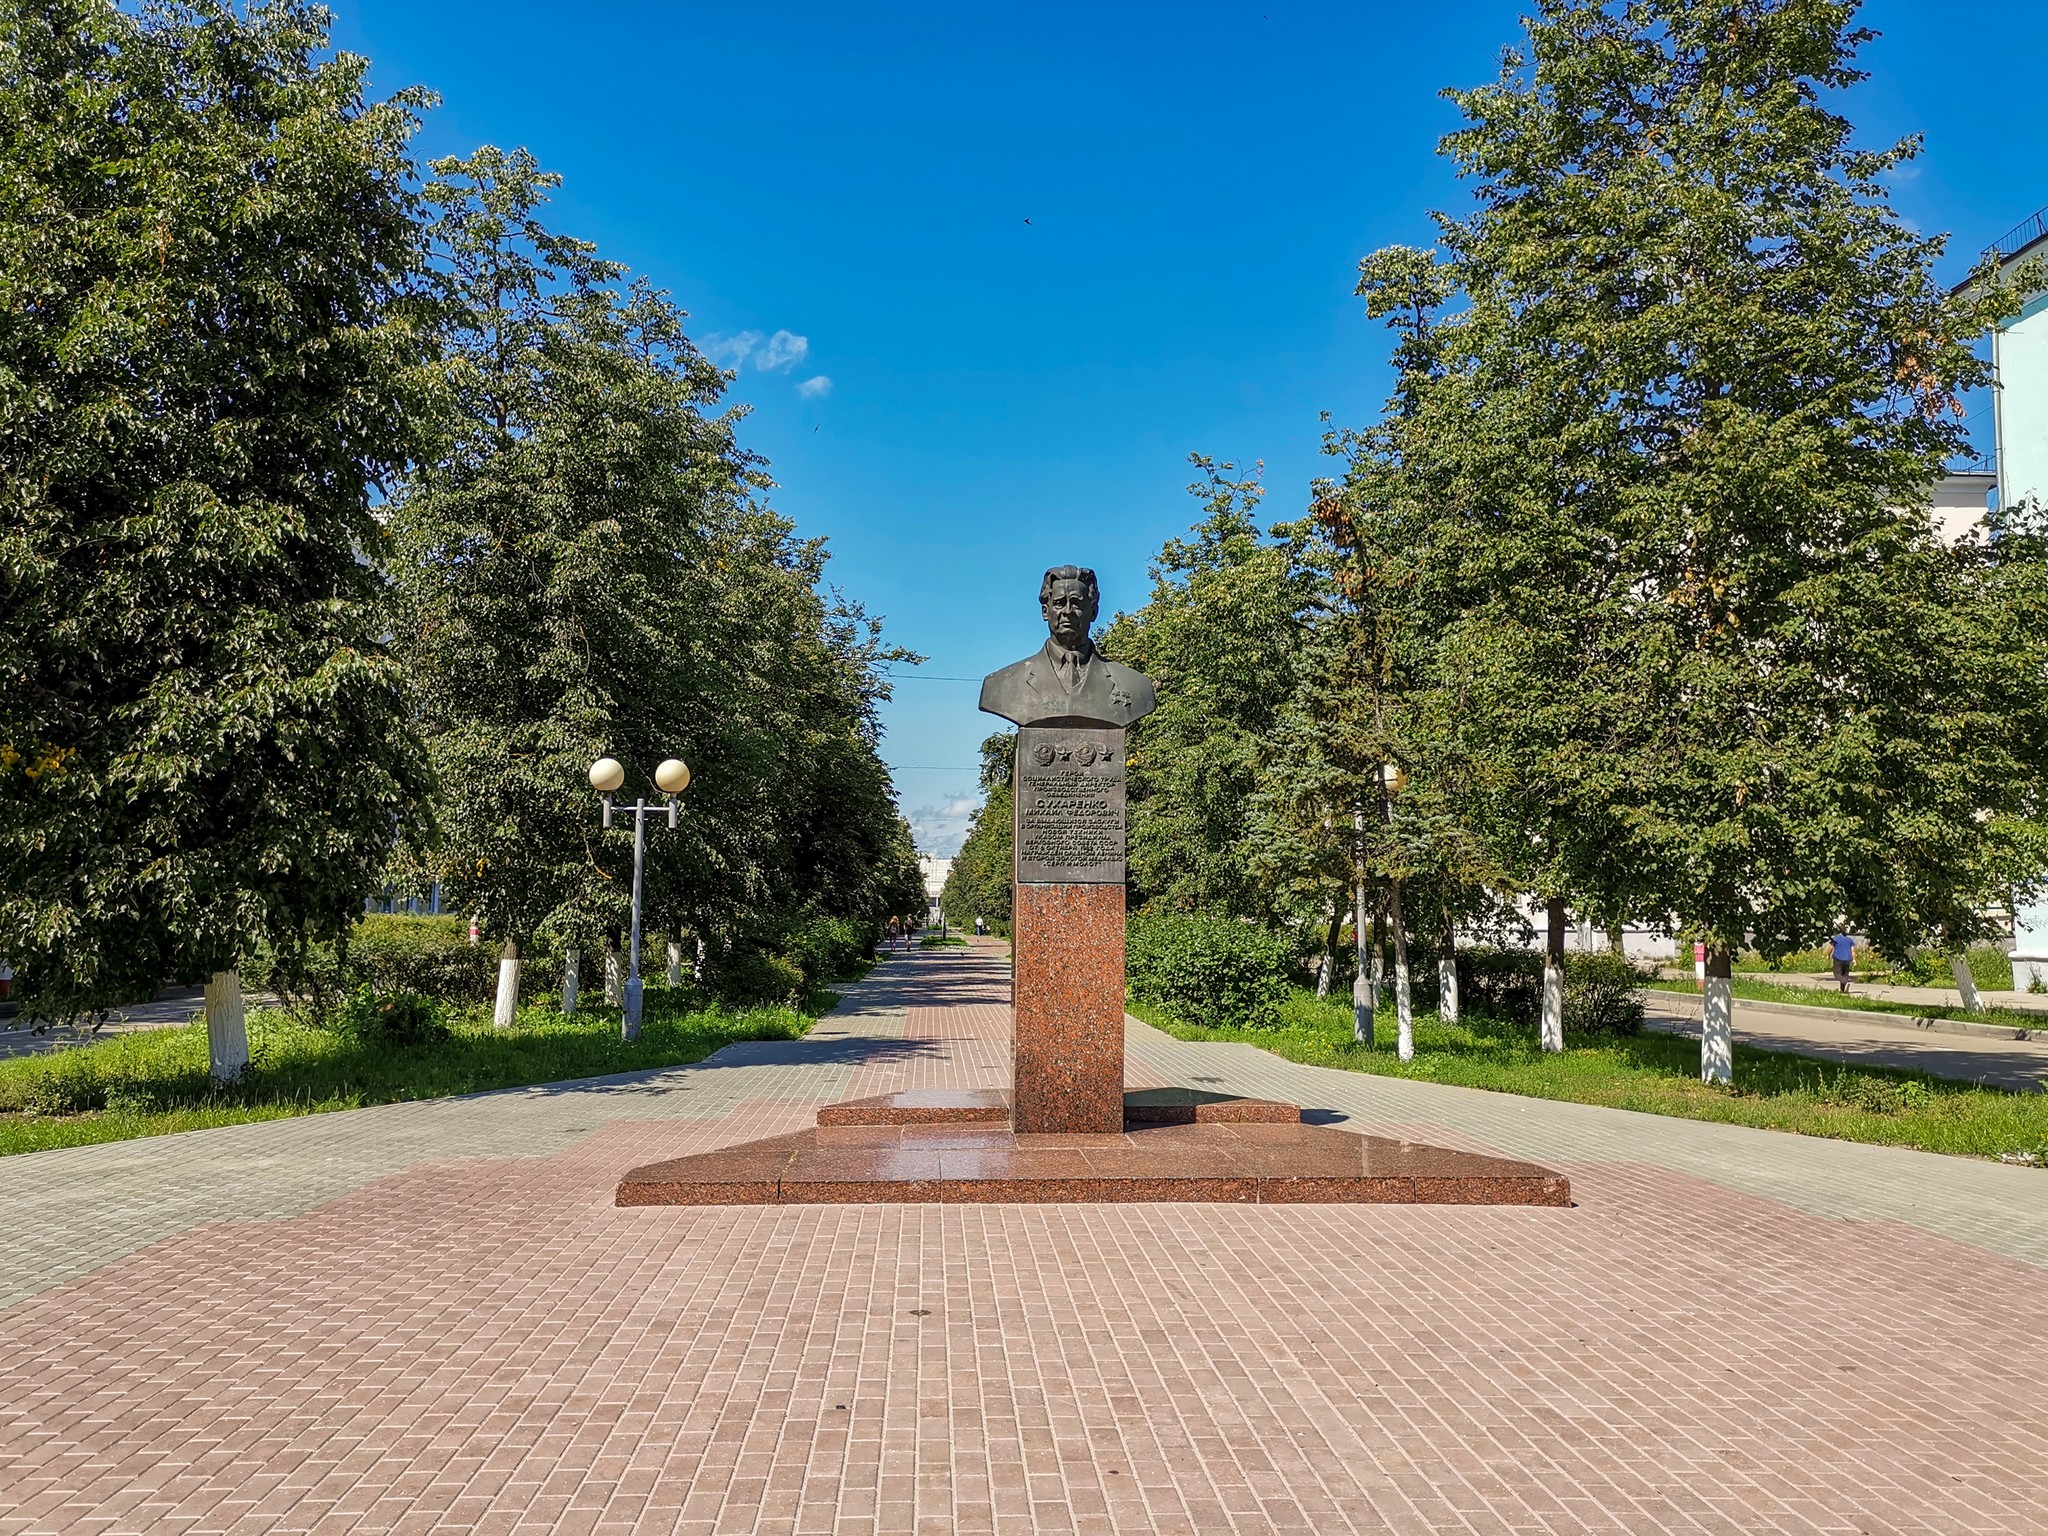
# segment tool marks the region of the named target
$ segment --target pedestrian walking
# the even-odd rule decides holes
[[[1854,936],[1846,933],[1837,933],[1829,937],[1833,975],[1840,991],[1846,993],[1849,983],[1854,950]]]

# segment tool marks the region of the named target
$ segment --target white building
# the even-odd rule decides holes
[[[920,872],[928,898],[928,923],[936,923],[940,918],[942,893],[953,864],[953,859],[920,854],[918,861]]]
[[[1991,340],[1994,379],[1995,495],[1999,507],[2013,507],[2029,500],[2048,505],[2048,287],[2038,285],[2024,295],[2019,313],[1994,329]],[[2026,991],[2036,979],[2048,986],[2048,900],[2015,908],[2013,963],[2015,989]],[[1996,242],[1985,254],[1997,257],[2002,272],[2014,274],[2037,259],[2048,266],[2048,209],[2043,209]]]

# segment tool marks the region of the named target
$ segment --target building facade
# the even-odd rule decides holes
[[[2019,312],[1994,330],[1991,340],[1996,481],[1993,493],[1997,506],[2009,508],[2031,500],[2048,506],[2048,285],[2036,284],[2024,294]],[[2028,990],[2036,981],[2048,988],[2048,899],[2015,906],[2013,961],[2015,990]],[[2037,260],[2048,268],[2048,209],[2042,210],[1997,241],[1985,254],[1996,257],[2003,273],[2017,275]]]

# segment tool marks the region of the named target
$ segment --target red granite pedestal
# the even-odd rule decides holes
[[[1568,1206],[1569,1181],[1537,1165],[1303,1124],[1296,1106],[1177,1088],[1132,1093],[1115,1133],[1028,1134],[1012,1129],[1006,1097],[998,1091],[922,1090],[830,1105],[818,1112],[818,1128],[633,1169],[617,1187],[618,1206],[774,1205],[860,1203],[1061,1203],[1151,1201],[1286,1204],[1498,1204]]]
[[[1015,1129],[1022,1134],[1117,1134],[1123,1130],[1125,946],[1125,893],[1122,884],[1019,884],[1014,887],[1013,1104]]]

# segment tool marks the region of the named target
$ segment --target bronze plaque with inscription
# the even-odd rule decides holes
[[[1016,879],[1023,884],[1122,884],[1125,879],[1125,842],[1126,768],[1123,730],[1114,728],[1026,727],[1019,731],[1016,761]]]

